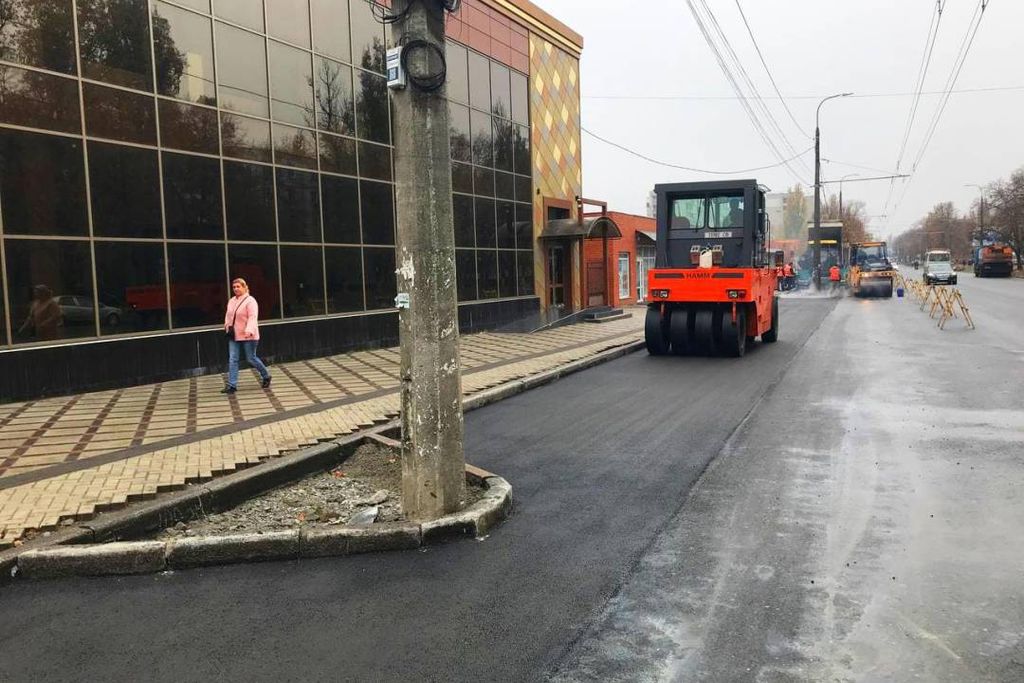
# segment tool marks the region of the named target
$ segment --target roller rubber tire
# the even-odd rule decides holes
[[[666,355],[669,351],[669,342],[661,312],[653,308],[648,308],[645,321],[645,345],[650,355]]]
[[[746,332],[746,310],[738,307],[736,315],[736,323],[733,324],[731,311],[723,311],[721,318],[721,349],[724,354],[731,357],[741,357],[745,354],[747,337]]]
[[[779,321],[778,298],[773,298],[772,309],[772,323],[770,329],[761,334],[761,339],[763,343],[773,343],[777,341],[779,328]]]
[[[702,355],[714,355],[716,350],[715,337],[716,333],[715,326],[715,311],[710,308],[702,308],[693,311],[693,345],[696,352]]]
[[[692,309],[687,307],[683,308],[678,308],[674,310],[669,323],[669,337],[671,341],[672,348],[672,352],[677,355],[685,355],[692,352],[693,333],[692,320]]]

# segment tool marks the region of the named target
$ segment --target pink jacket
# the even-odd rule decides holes
[[[258,319],[258,304],[255,298],[247,294],[240,297],[233,297],[228,301],[224,323],[225,332],[231,325],[234,319],[234,338],[239,341],[254,340],[259,340]]]

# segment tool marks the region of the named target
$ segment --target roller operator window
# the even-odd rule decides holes
[[[744,224],[744,201],[741,195],[733,196],[714,196],[709,199],[709,213],[708,228],[742,228]]]
[[[705,198],[701,197],[673,199],[671,207],[670,228],[674,230],[684,230],[689,229],[696,230],[705,228]]]

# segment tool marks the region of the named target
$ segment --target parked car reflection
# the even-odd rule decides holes
[[[94,302],[91,297],[76,295],[60,295],[57,299],[65,324],[91,324],[93,320]],[[122,309],[115,307],[99,302],[99,316],[102,323],[106,326],[114,327],[118,325],[122,317]]]

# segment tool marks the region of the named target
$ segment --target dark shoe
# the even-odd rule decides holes
[[[268,377],[263,378],[261,383],[261,387],[265,389],[269,388],[271,383],[271,376],[266,376]]]
[[[236,393],[237,389],[233,386],[225,386],[220,392],[220,393],[225,394],[231,394]]]

